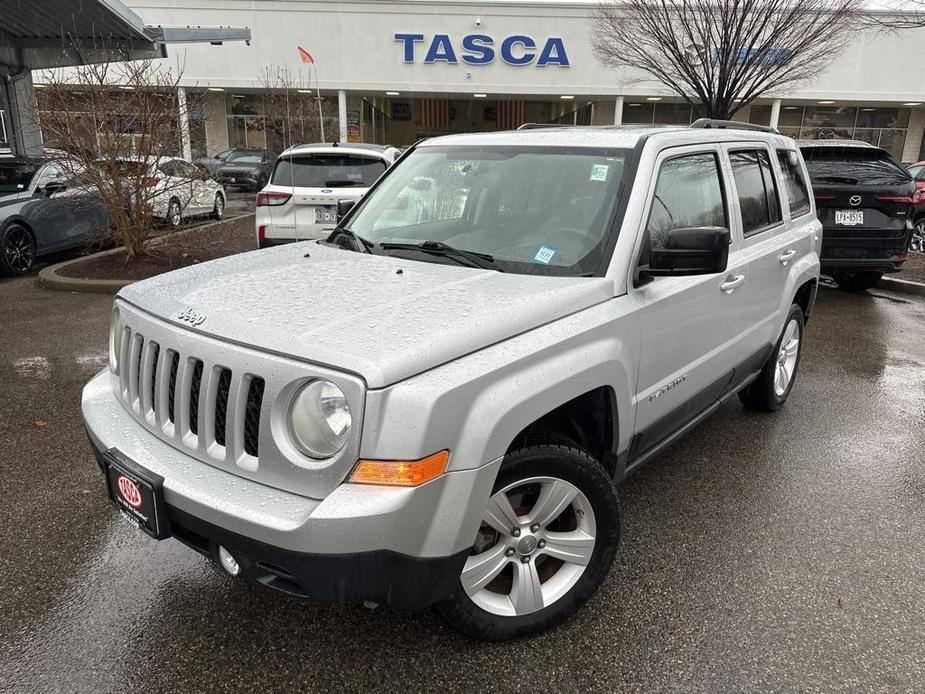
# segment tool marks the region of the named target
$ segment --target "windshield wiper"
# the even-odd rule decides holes
[[[357,185],[356,181],[348,179],[334,179],[330,180],[325,180],[325,187],[351,187]]]
[[[457,248],[440,241],[430,240],[419,244],[403,243],[381,243],[380,248],[384,250],[412,250],[450,258],[464,265],[503,272],[491,255],[466,250]]]
[[[351,230],[343,227],[337,226],[334,229],[326,240],[327,243],[333,243],[338,236],[345,236],[353,242],[355,250],[367,253],[372,254],[373,243],[361,237]]]

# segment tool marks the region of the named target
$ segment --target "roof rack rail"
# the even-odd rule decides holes
[[[534,123],[524,123],[516,128],[517,131],[524,130],[566,127],[575,127],[571,124],[549,123]]]
[[[698,128],[709,129],[713,128],[720,129],[734,129],[756,131],[779,134],[778,130],[772,127],[755,124],[736,121],[706,118],[699,118],[690,125],[691,128]]]

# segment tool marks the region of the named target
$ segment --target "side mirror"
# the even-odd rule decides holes
[[[336,208],[336,218],[338,223],[345,217],[356,204],[358,200],[350,199],[342,199],[337,201]]]
[[[663,248],[651,248],[649,256],[649,265],[639,267],[639,279],[661,276],[679,276],[715,274],[725,271],[727,266],[730,240],[730,230],[719,227],[688,227],[669,230]]]
[[[53,195],[64,191],[67,189],[67,185],[59,181],[52,181],[43,187],[44,194],[48,197],[50,197]]]

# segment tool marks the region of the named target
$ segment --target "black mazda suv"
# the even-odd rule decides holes
[[[906,258],[912,229],[912,209],[919,199],[911,175],[883,149],[862,142],[842,140],[821,140],[799,142],[811,180],[819,219],[823,226],[823,238],[821,260],[822,272],[832,276],[842,289],[863,290],[874,287],[885,273],[899,271]]]

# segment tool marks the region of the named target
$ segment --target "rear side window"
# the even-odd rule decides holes
[[[781,221],[782,217],[779,198],[768,154],[765,150],[743,150],[729,153],[742,217],[743,232],[746,236],[757,233]]]
[[[282,158],[277,162],[272,179],[273,184],[282,186],[338,188],[347,187],[370,187],[386,169],[385,161],[373,158],[345,155],[329,155],[325,154]]]
[[[16,162],[11,163],[0,163],[0,193],[11,193],[23,191],[28,188],[36,170],[36,166],[30,163]]]
[[[783,177],[783,183],[790,210],[791,216],[796,217],[810,211],[810,204],[807,186],[800,167],[798,153],[792,150],[778,150],[777,154]]]
[[[713,152],[675,157],[664,162],[660,169],[646,229],[652,248],[664,248],[666,235],[671,229],[707,226],[728,227],[725,203],[723,195],[717,155]]]
[[[911,175],[885,151],[877,148],[828,146],[801,148],[813,184],[832,185],[901,185],[911,181]]]

